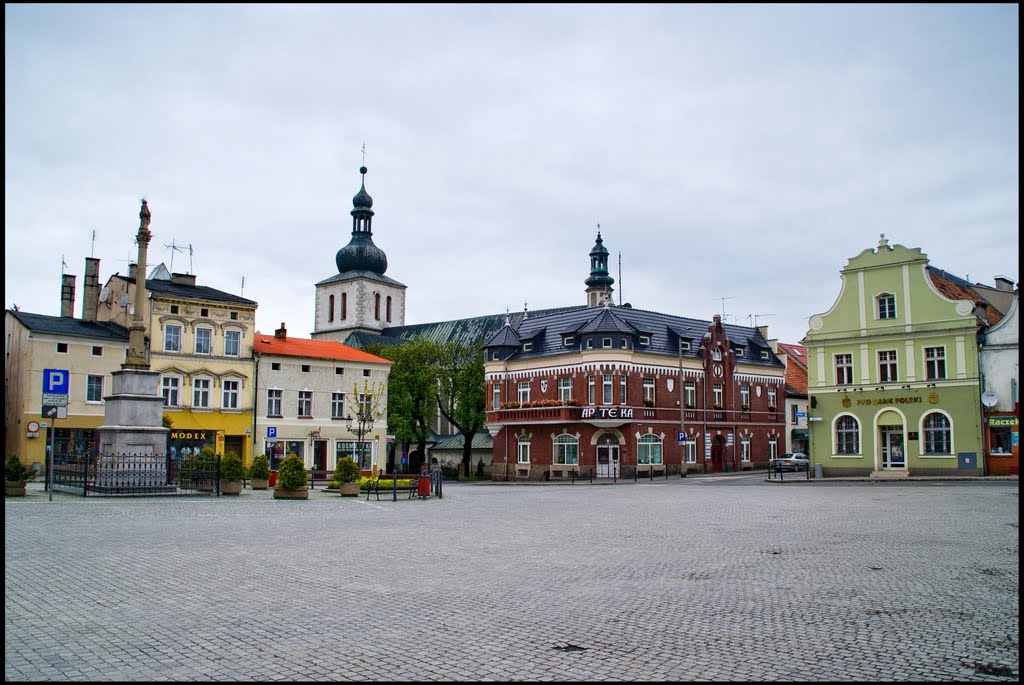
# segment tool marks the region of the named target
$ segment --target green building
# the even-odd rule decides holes
[[[825,476],[863,476],[897,478],[912,475],[980,475],[984,474],[977,334],[980,327],[996,322],[1001,315],[976,293],[959,285],[954,277],[928,265],[928,257],[919,250],[889,244],[883,234],[877,249],[868,249],[850,260],[841,273],[842,284],[837,300],[829,311],[811,317],[806,338],[811,462]]]

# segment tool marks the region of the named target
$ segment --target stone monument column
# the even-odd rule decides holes
[[[112,372],[112,394],[105,397],[105,422],[98,430],[100,437],[100,457],[98,467],[98,485],[112,487],[116,484],[130,487],[167,488],[167,446],[169,429],[163,427],[163,399],[159,391],[159,373],[150,370],[145,341],[146,329],[144,315],[147,310],[146,277],[146,262],[148,245],[152,237],[149,227],[151,216],[146,200],[142,200],[139,229],[136,240],[139,246],[135,288],[134,309],[129,335],[128,355],[120,370]]]

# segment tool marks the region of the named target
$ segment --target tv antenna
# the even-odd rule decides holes
[[[64,254],[62,252],[62,276],[63,276],[68,265],[67,265]]]
[[[721,315],[723,322],[726,318],[725,309],[725,301],[731,299],[737,299],[733,296],[729,296],[731,297],[727,297],[713,298],[713,299],[721,301],[722,305],[722,315]]]
[[[756,327],[758,324],[758,317],[767,317],[776,316],[773,314],[747,314],[748,322],[752,327]]]
[[[244,274],[241,278],[241,287],[240,296],[244,296],[245,278]]]
[[[90,253],[90,258],[94,258],[94,250],[96,238],[96,230],[93,228],[92,233]]]
[[[169,248],[171,250],[170,269],[171,273],[174,273],[173,268],[174,252],[184,252],[184,248],[175,244],[173,238],[171,244],[165,244],[165,248]]]

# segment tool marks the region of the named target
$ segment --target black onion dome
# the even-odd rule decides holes
[[[387,258],[384,252],[374,244],[370,235],[363,233],[353,235],[349,244],[339,250],[336,256],[336,263],[340,274],[349,271],[368,271],[383,275],[387,268]]]
[[[353,198],[353,204],[354,208],[368,208],[372,207],[373,201],[371,196],[365,191],[365,175],[367,172],[366,166],[360,167],[360,172],[363,176],[364,180],[360,190]]]

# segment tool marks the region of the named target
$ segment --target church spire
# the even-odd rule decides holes
[[[590,253],[591,269],[590,275],[585,281],[589,307],[595,307],[611,301],[612,296],[614,279],[608,273],[608,250],[604,247],[600,231],[598,230],[596,242]]]
[[[353,218],[351,241],[336,254],[336,263],[340,274],[350,271],[367,271],[381,275],[387,270],[387,259],[385,253],[373,243],[372,234],[373,201],[365,188],[365,176],[368,169],[362,165],[359,170],[362,178],[360,191],[353,197],[353,208],[350,212]]]

